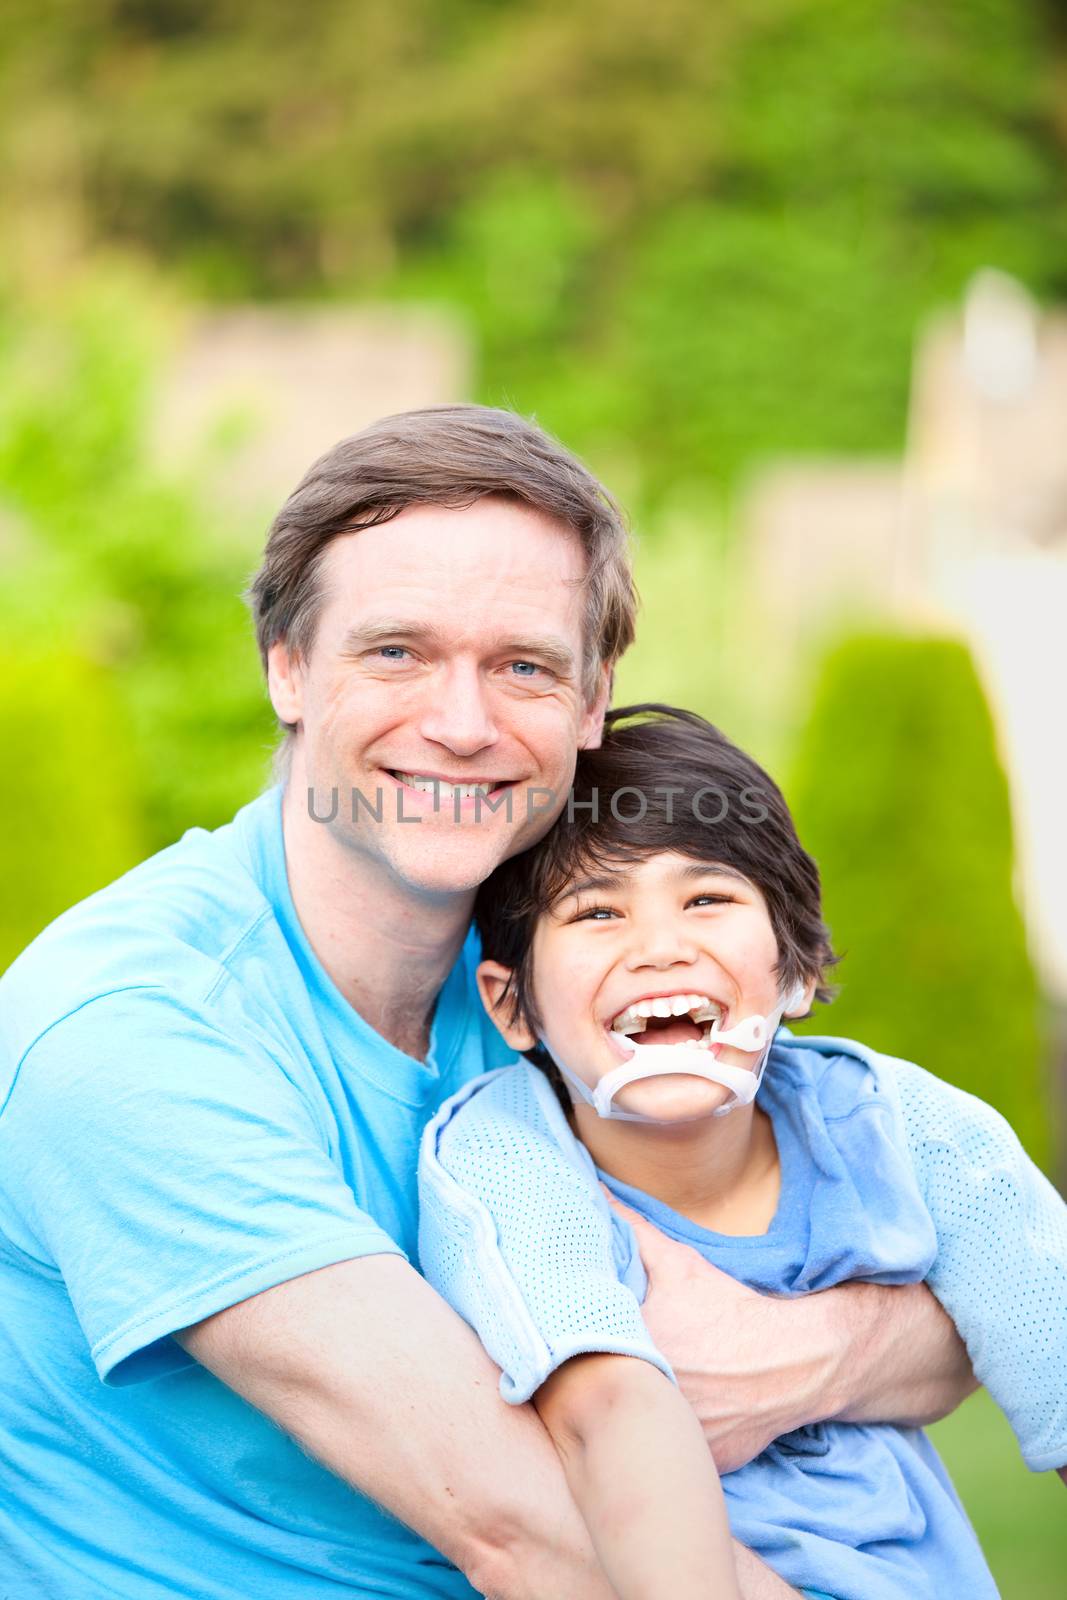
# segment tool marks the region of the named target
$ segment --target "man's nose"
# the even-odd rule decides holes
[[[427,740],[441,745],[457,756],[471,756],[495,743],[498,735],[488,701],[486,688],[476,666],[456,664],[440,675],[436,674],[428,687],[430,699],[420,723],[420,731]]]

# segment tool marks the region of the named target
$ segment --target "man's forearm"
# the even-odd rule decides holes
[[[196,1359],[275,1421],[327,1468],[411,1526],[464,1572],[475,1589],[494,1600],[539,1600],[556,1595],[581,1600],[615,1600],[570,1493],[556,1452],[532,1407],[506,1407],[497,1393],[498,1374],[472,1333],[409,1266],[393,1256],[346,1262],[311,1273],[226,1310],[179,1335]]]
[[[799,1302],[811,1318],[826,1320],[838,1358],[817,1401],[816,1413],[808,1421],[830,1418],[856,1422],[891,1422],[903,1425],[924,1425],[946,1416],[978,1387],[965,1347],[946,1311],[922,1284],[892,1287],[853,1283]]]
[[[691,1248],[667,1238],[644,1219],[625,1212],[638,1239],[650,1284],[642,1312],[654,1340],[669,1360],[683,1392],[700,1419],[720,1473],[732,1471],[755,1457],[774,1439],[803,1425],[829,1419],[922,1423],[946,1414],[976,1387],[966,1351],[948,1316],[924,1285],[889,1287],[850,1283],[810,1295],[784,1299],[760,1295],[715,1268]]]

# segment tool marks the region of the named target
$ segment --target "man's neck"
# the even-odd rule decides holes
[[[575,1128],[601,1170],[657,1199],[680,1214],[713,1231],[740,1236],[766,1233],[777,1207],[780,1185],[780,1167],[772,1125],[767,1115],[755,1106],[737,1107],[724,1117],[664,1127],[600,1118],[590,1106],[575,1107]]]
[[[469,923],[473,893],[423,897],[374,860],[349,847],[327,827],[313,823],[301,801],[307,786],[294,776],[286,787],[282,805],[283,835],[289,886],[296,914],[315,956],[343,996],[365,1021],[395,1047],[419,1060],[427,1053],[435,1003],[446,978],[459,955]]]

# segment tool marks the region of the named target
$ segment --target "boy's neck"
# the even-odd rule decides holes
[[[573,1126],[600,1169],[620,1181],[651,1196],[698,1224],[713,1231],[740,1236],[766,1233],[777,1207],[781,1183],[778,1153],[770,1118],[755,1105],[737,1107],[726,1116],[667,1127],[600,1118],[590,1106],[574,1107]]]

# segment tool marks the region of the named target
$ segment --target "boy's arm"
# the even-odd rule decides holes
[[[684,1394],[698,1416],[721,1473],[733,1470],[752,1459],[779,1435],[821,1419],[919,1424],[935,1420],[953,1409],[976,1387],[966,1350],[947,1313],[923,1285],[894,1287],[854,1283],[789,1300],[757,1294],[714,1267],[693,1249],[670,1239],[642,1218],[613,1201],[635,1231],[650,1283],[642,1312],[656,1345],[667,1355]]]
[[[535,1406],[559,1453],[570,1488],[607,1576],[621,1600],[737,1600],[741,1600],[721,1486],[698,1421],[681,1394],[660,1371],[644,1361],[621,1355],[604,1354],[573,1357],[549,1377],[534,1397]]]
[[[701,1457],[694,1481],[711,1488],[699,1494],[702,1518],[711,1519],[720,1490],[699,1428],[665,1376],[669,1369],[649,1337],[635,1292],[620,1282],[611,1217],[588,1160],[580,1152],[549,1087],[532,1068],[515,1067],[470,1086],[442,1108],[425,1131],[420,1162],[420,1253],[423,1272],[475,1330],[499,1368],[501,1392],[514,1403],[539,1393],[548,1413],[552,1373],[581,1370],[584,1359],[603,1363],[609,1349],[617,1366],[626,1368],[644,1405],[654,1392],[657,1407],[682,1407],[669,1412],[689,1451],[695,1437]],[[745,1548],[733,1546],[743,1600],[786,1600],[797,1593]],[[649,1455],[639,1443],[635,1456],[640,1496],[649,1492]],[[548,1586],[544,1594],[571,1594],[574,1590]],[[649,1588],[657,1600],[671,1587]]]

